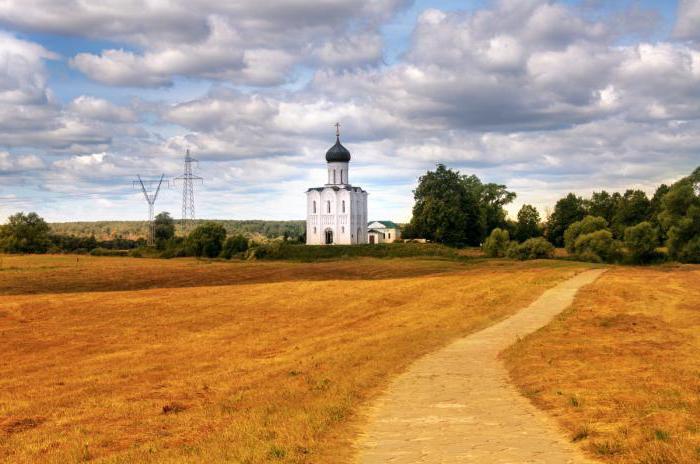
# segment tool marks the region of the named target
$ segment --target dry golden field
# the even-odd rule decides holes
[[[291,462],[348,463],[361,407],[416,358],[506,316],[531,302],[546,289],[587,267],[581,263],[548,261],[520,263],[497,260],[476,263],[420,259],[381,260],[365,259],[310,264],[273,262],[255,263],[54,256],[4,257],[0,278],[0,461],[61,463],[87,461],[106,462]]]
[[[700,462],[700,266],[664,266],[648,268],[622,267],[609,270],[594,284],[581,290],[573,306],[549,326],[519,342],[504,354],[512,377],[523,393],[537,405],[554,415],[589,455],[602,461],[620,464],[687,464]]]

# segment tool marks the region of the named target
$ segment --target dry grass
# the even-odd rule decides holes
[[[610,270],[595,283],[580,292],[572,308],[549,326],[525,339],[504,354],[514,382],[538,405],[553,414],[570,433],[572,438],[591,456],[610,463],[661,464],[700,463],[700,266],[666,266],[651,268],[617,268]]]
[[[64,463],[93,460],[103,462],[348,462],[357,410],[413,360],[455,338],[499,320],[536,298],[543,290],[585,268],[581,264],[565,262],[513,263],[499,260],[475,264],[435,260],[361,260],[311,264],[279,263],[205,263],[192,260],[148,260],[107,258],[35,257],[4,257],[0,283],[0,461]]]

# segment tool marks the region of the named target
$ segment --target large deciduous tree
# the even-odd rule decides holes
[[[223,243],[226,238],[226,230],[222,225],[211,222],[206,222],[193,230],[189,235],[186,242],[188,254],[201,257],[217,257],[221,252]]]
[[[537,210],[534,206],[527,204],[522,206],[517,215],[517,221],[515,229],[515,234],[514,238],[519,242],[523,242],[528,239],[543,235],[540,226],[540,216]]]
[[[684,178],[672,185],[669,191],[663,197],[661,211],[658,218],[668,238],[666,243],[671,257],[683,262],[700,263],[700,166],[689,176]]]
[[[620,238],[624,238],[624,232],[626,228],[648,220],[651,209],[651,203],[646,194],[640,190],[634,190],[628,189],[621,197],[616,206],[615,213],[610,224],[615,237]]]
[[[493,228],[506,226],[504,205],[512,201],[516,194],[506,190],[506,186],[497,184],[484,184],[475,176],[465,176],[439,163],[435,171],[429,171],[419,179],[419,184],[414,193],[415,201],[412,220],[404,232],[404,236],[421,237],[446,244],[478,246]]]
[[[160,249],[162,249],[167,241],[171,239],[175,236],[175,224],[173,219],[168,212],[161,212],[154,218],[156,246]]]
[[[548,240],[556,246],[561,247],[564,243],[564,234],[567,228],[572,224],[583,219],[586,214],[586,210],[584,206],[584,200],[570,192],[567,196],[557,201],[554,211],[550,216],[547,225],[547,231],[546,235]]]
[[[0,226],[0,248],[9,253],[45,253],[51,245],[49,235],[50,229],[47,223],[39,216],[33,212],[26,214],[19,212],[9,217],[7,224]]]

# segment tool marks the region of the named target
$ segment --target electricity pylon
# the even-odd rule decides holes
[[[184,173],[173,180],[178,181],[182,181],[183,188],[182,195],[182,208],[181,225],[183,233],[187,234],[188,230],[195,219],[194,182],[203,183],[203,177],[193,175],[192,164],[199,161],[191,157],[189,148],[187,149],[184,164]]]
[[[154,210],[154,206],[164,178],[164,174],[162,174],[159,181],[151,180],[143,181],[139,175],[137,175],[138,181],[133,181],[134,187],[138,182],[149,207],[149,215],[148,219],[149,223],[149,232],[147,240],[148,247],[155,245],[155,233]],[[157,182],[157,186],[154,193],[150,193],[153,191],[153,187]]]

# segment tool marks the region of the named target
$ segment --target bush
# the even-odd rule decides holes
[[[604,218],[597,216],[585,216],[582,220],[572,223],[566,230],[564,234],[564,243],[566,250],[570,253],[575,253],[575,244],[578,237],[585,234],[588,234],[602,230],[606,230],[608,225],[607,222]]]
[[[90,251],[90,255],[95,256],[128,256],[128,250],[117,250],[109,249],[101,247],[97,247]]]
[[[612,233],[607,230],[601,230],[594,232],[581,235],[576,239],[574,246],[574,253],[577,258],[584,261],[597,262],[614,262],[619,260],[621,256],[621,246],[620,242],[614,239]]]
[[[351,245],[334,245],[330,246],[318,245],[301,245],[276,241],[257,245],[252,244],[247,254],[248,259],[273,259],[311,262],[328,259],[340,259],[362,257],[389,258],[416,257],[420,256],[433,257],[440,257],[456,259],[460,258],[458,251],[445,245],[432,243],[427,244],[421,243],[394,243]]]
[[[483,245],[483,250],[487,257],[504,257],[508,248],[510,239],[508,231],[497,228],[496,227],[486,239]]]
[[[552,258],[554,254],[554,246],[548,241],[542,237],[528,239],[520,244],[513,242],[509,245],[506,255],[508,258],[521,260],[538,259],[543,259]]]
[[[248,239],[244,236],[239,234],[227,238],[223,245],[220,257],[227,259],[230,259],[234,256],[238,254],[246,252],[249,248],[248,243]]]
[[[222,225],[211,222],[206,222],[193,230],[187,238],[187,254],[199,257],[207,257],[212,258],[216,257],[221,253],[223,241],[226,239],[226,230]]]
[[[657,232],[653,226],[648,222],[642,222],[634,226],[626,228],[624,232],[624,243],[629,255],[630,261],[637,263],[647,263],[652,261],[657,258],[656,247],[658,240]]]

